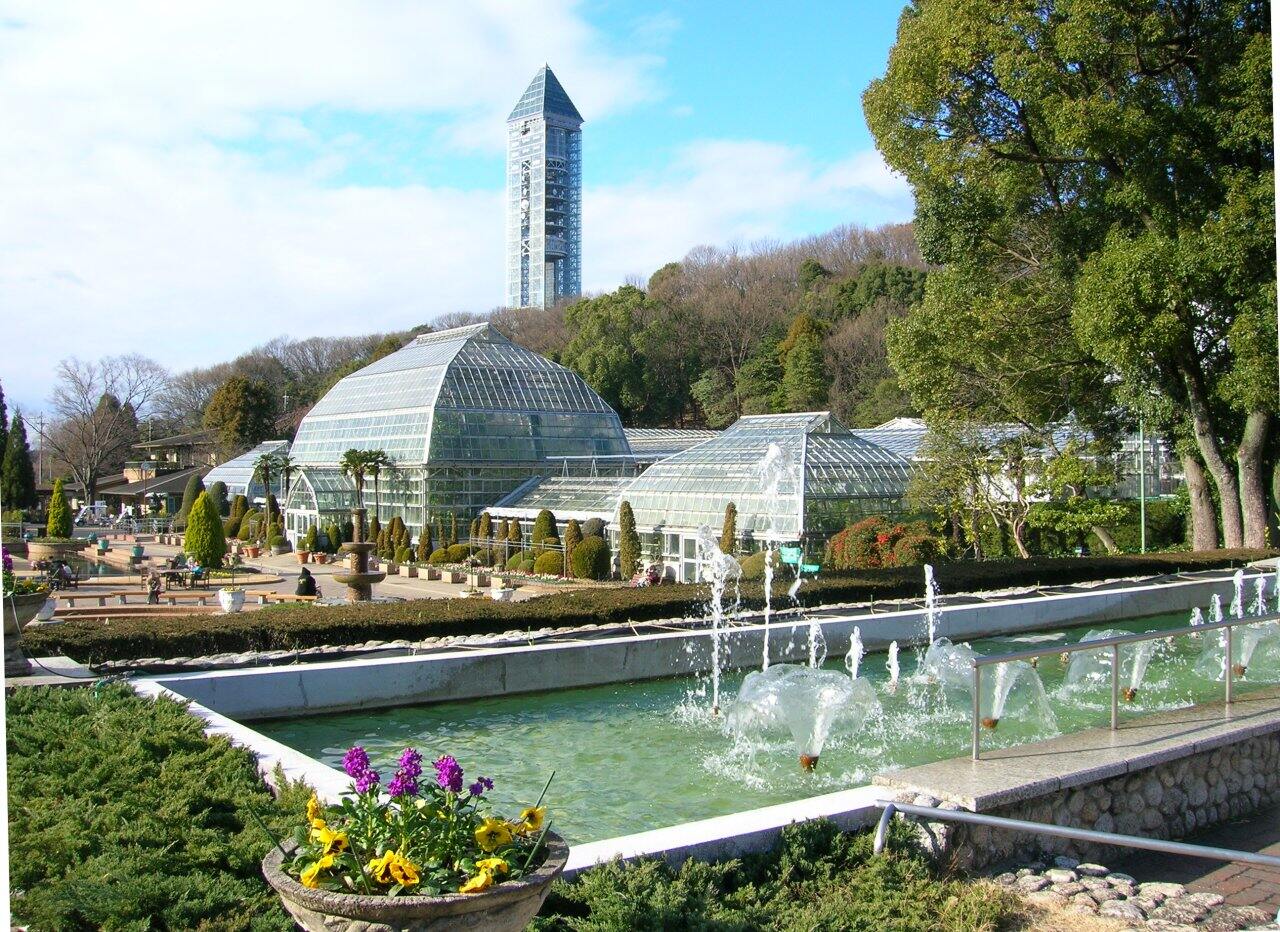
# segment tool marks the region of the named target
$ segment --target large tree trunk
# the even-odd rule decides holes
[[[1217,549],[1218,545],[1218,530],[1215,510],[1209,485],[1209,481],[1199,457],[1193,453],[1185,453],[1180,457],[1189,493],[1192,525],[1191,547],[1197,551]]]
[[[1244,546],[1251,548],[1263,548],[1266,544],[1267,518],[1267,505],[1266,484],[1264,480],[1263,455],[1270,423],[1270,415],[1266,412],[1256,411],[1249,414],[1246,420],[1242,439],[1237,451],[1237,457],[1244,526]]]
[[[1218,487],[1223,538],[1226,548],[1238,548],[1243,546],[1243,527],[1239,485],[1236,473],[1223,457],[1214,428],[1214,423],[1202,382],[1197,372],[1184,372],[1184,379],[1187,390],[1187,398],[1195,440],[1203,462]]]
[[[1100,541],[1109,554],[1114,554],[1119,552],[1119,548],[1110,532],[1106,528],[1096,525],[1091,528],[1092,532]]]

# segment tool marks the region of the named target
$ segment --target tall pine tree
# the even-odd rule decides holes
[[[0,497],[8,509],[31,508],[37,504],[35,478],[22,414],[16,414],[11,427],[7,432],[7,437],[0,474]]]

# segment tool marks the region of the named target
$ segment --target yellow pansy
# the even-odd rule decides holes
[[[387,885],[397,883],[403,886],[409,886],[416,885],[419,881],[418,867],[406,858],[395,851],[388,851],[382,857],[371,860],[367,865],[367,869],[376,882]]]
[[[313,825],[310,835],[311,841],[321,844],[325,854],[337,853],[345,850],[348,845],[347,832],[331,830],[322,820],[317,820],[320,825]]]
[[[314,826],[317,821],[322,821],[323,812],[323,808],[315,794],[312,794],[307,803],[306,811],[308,821]]]
[[[481,871],[487,872],[494,875],[505,874],[509,873],[509,865],[504,859],[497,857],[491,857],[479,860],[476,863],[477,868]]]
[[[475,830],[475,837],[478,844],[484,852],[491,852],[500,847],[511,844],[513,837],[511,826],[503,820],[491,818],[485,818],[481,826]]]
[[[537,807],[529,807],[523,810],[520,815],[520,819],[521,831],[528,833],[539,831],[542,827],[545,818],[546,806],[539,806]]]
[[[318,888],[319,884],[318,877],[321,871],[329,869],[334,864],[334,857],[331,855],[325,855],[303,871],[300,876],[300,881],[305,887],[312,888]]]
[[[481,870],[474,876],[462,884],[459,889],[459,893],[472,893],[484,891],[493,884],[493,877],[489,872]]]

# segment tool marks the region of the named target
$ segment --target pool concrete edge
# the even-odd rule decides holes
[[[156,675],[146,678],[237,721],[360,710],[444,701],[465,700],[693,674],[709,668],[712,632],[708,629],[681,630],[598,639],[457,649],[427,654]],[[944,606],[938,633],[955,641],[1084,624],[1096,624],[1207,605],[1212,594],[1231,595],[1231,577],[1213,576],[1109,587],[1087,591]],[[769,632],[772,662],[801,661],[807,656],[807,634],[811,619],[821,628],[831,656],[845,652],[854,627],[859,628],[866,649],[882,649],[895,639],[904,645],[919,640],[925,624],[922,609],[875,613],[813,612],[808,619],[792,616],[773,624]],[[753,624],[728,629],[723,638],[724,668],[752,668],[760,662],[765,626]]]

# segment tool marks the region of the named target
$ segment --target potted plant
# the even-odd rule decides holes
[[[490,591],[490,596],[495,601],[511,601],[514,595],[515,589],[506,578],[494,576]]]
[[[225,613],[239,613],[243,608],[245,597],[245,591],[242,587],[234,586],[227,586],[219,589],[217,596],[220,606]]]
[[[143,545],[139,543],[135,543],[131,549],[131,555],[135,560],[143,558],[144,553],[144,549]]]
[[[263,861],[263,874],[295,921],[308,932],[346,928],[374,928],[388,931],[429,929],[484,929],[493,932],[518,932],[533,919],[567,860],[568,846],[549,829],[541,797],[514,822],[493,815],[485,798],[494,781],[483,777],[464,788],[464,772],[453,757],[445,755],[434,762],[431,781],[422,780],[422,754],[405,748],[383,795],[380,776],[361,747],[352,747],[343,758],[344,771],[356,781],[337,806],[324,806],[313,796],[307,805],[306,822],[288,845],[275,845]]]
[[[30,673],[30,664],[24,655],[21,646],[21,631],[42,609],[49,600],[48,586],[38,580],[18,578],[14,573],[12,558],[7,549],[0,547],[0,556],[3,562],[2,596],[5,604],[3,613],[4,673],[6,677],[24,676]]]
[[[273,555],[282,555],[290,550],[287,538],[281,535],[272,536],[269,542],[270,552]]]
[[[419,574],[419,569],[416,563],[402,563],[399,568],[401,577],[412,578],[416,578]]]
[[[458,594],[458,598],[470,598],[480,594],[480,589],[468,584],[460,590]]]
[[[313,559],[316,564],[327,564],[329,558],[329,554],[323,551],[317,551],[313,553]]]
[[[311,526],[303,536],[296,552],[299,564],[306,564],[310,558],[311,554],[317,550],[317,533],[315,527]]]

